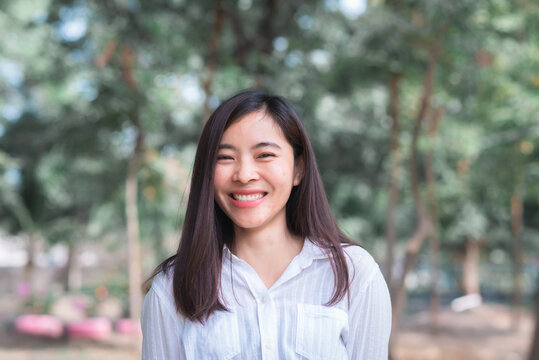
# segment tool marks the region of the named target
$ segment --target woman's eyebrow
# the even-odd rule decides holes
[[[260,142],[252,147],[251,149],[255,149],[267,147],[273,147],[277,149],[281,149],[281,145],[280,147],[277,143],[271,142]],[[235,148],[234,146],[229,144],[223,143],[218,146],[218,150],[226,149],[235,150],[236,150],[236,146]]]
[[[235,147],[231,145],[227,144],[221,144],[218,146],[218,150],[226,149],[235,150]]]
[[[252,149],[256,149],[266,147],[272,147],[276,148],[280,150],[281,148],[279,145],[273,142],[261,142],[252,147]]]

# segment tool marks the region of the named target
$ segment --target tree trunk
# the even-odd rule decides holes
[[[270,57],[273,51],[273,42],[278,33],[277,22],[277,16],[276,16],[278,5],[278,0],[264,0],[263,5],[263,15],[257,30],[259,37],[254,39],[258,43],[258,47],[261,53],[261,59],[258,60],[255,72],[255,86],[258,88],[265,88],[268,76],[268,67],[262,62],[266,57]]]
[[[16,191],[7,188],[7,191],[3,191],[1,199],[5,204],[13,213],[27,236],[28,243],[27,248],[28,259],[23,272],[23,280],[27,285],[32,294],[34,293],[35,287],[35,267],[34,258],[39,246],[35,229],[37,228],[33,220],[32,216],[23,199]]]
[[[392,272],[394,260],[393,255],[396,235],[395,226],[395,212],[399,197],[399,186],[401,159],[399,139],[399,86],[401,75],[399,74],[391,73],[389,81],[390,96],[389,115],[392,121],[391,134],[391,163],[389,192],[390,196],[386,218],[386,262],[385,270],[386,282],[392,284]]]
[[[405,308],[406,298],[405,279],[409,272],[415,267],[420,249],[425,239],[431,231],[432,226],[431,221],[428,215],[425,211],[419,188],[418,173],[418,153],[417,146],[423,121],[427,110],[430,106],[430,101],[432,96],[435,70],[438,62],[441,46],[441,36],[444,30],[443,29],[429,50],[429,60],[423,84],[423,93],[421,98],[417,115],[414,122],[413,136],[410,151],[410,181],[415,205],[418,224],[415,233],[408,242],[406,247],[405,262],[402,272],[398,281],[393,288],[391,293],[393,306],[392,319],[392,328],[390,344],[390,354],[396,342],[400,318]]]
[[[428,130],[428,136],[430,141],[430,145],[427,151],[425,161],[425,169],[427,184],[428,207],[431,216],[433,229],[429,237],[429,244],[430,252],[429,256],[431,280],[430,287],[430,326],[433,333],[437,332],[439,325],[440,298],[438,289],[439,275],[439,251],[440,243],[438,229],[438,216],[436,194],[436,178],[433,167],[433,153],[434,143],[437,136],[439,126],[439,122],[443,113],[443,108],[438,108],[431,112],[432,116],[429,117]]]
[[[76,260],[76,245],[71,241],[67,244],[68,248],[67,261],[63,273],[62,284],[65,292],[75,291],[80,289],[82,285],[82,280],[80,270],[77,265]]]
[[[466,240],[465,246],[465,250],[462,263],[461,285],[462,289],[463,295],[480,294],[479,279],[478,268],[480,249],[478,240],[470,238]]]
[[[28,256],[28,260],[25,266],[23,276],[24,281],[28,286],[31,294],[35,294],[37,282],[36,275],[36,268],[34,260],[35,256],[39,249],[37,237],[32,231],[28,235],[28,251],[27,249]]]
[[[523,223],[523,213],[522,198],[518,195],[513,195],[511,199],[511,206],[512,226],[514,262],[513,267],[514,276],[513,295],[513,306],[512,329],[517,330],[520,324],[522,300],[523,276],[523,260],[522,239],[521,235]]]
[[[137,85],[133,70],[133,63],[135,59],[135,53],[132,48],[128,45],[123,45],[121,51],[121,62],[122,74],[124,81],[128,87],[132,90],[137,90]]]
[[[537,277],[537,281],[535,297],[535,329],[531,344],[529,353],[528,360],[534,360],[539,359],[539,277]]]
[[[138,189],[137,175],[140,162],[143,143],[143,139],[141,129],[137,127],[137,140],[133,155],[129,162],[128,169],[125,198],[126,198],[125,206],[127,225],[128,259],[129,281],[129,298],[130,316],[136,324],[139,322],[142,304],[142,276],[140,254],[139,227],[137,199]]]
[[[393,311],[392,318],[392,334],[393,340],[395,340],[401,314],[402,314],[406,305],[407,296],[405,285],[406,275],[415,267],[421,247],[431,228],[430,220],[425,217],[421,219],[416,231],[410,240],[408,241],[406,251],[404,264],[402,273],[393,287],[392,296]]]
[[[211,113],[210,104],[210,100],[212,93],[211,89],[214,74],[217,68],[217,61],[219,46],[219,40],[221,35],[224,19],[224,11],[220,0],[216,1],[213,26],[208,45],[208,50],[206,70],[206,76],[203,81],[202,86],[205,96],[203,115],[202,122],[207,121]]]
[[[129,308],[130,316],[135,324],[139,324],[142,305],[142,269],[140,249],[138,207],[138,181],[137,176],[144,146],[144,138],[139,119],[138,103],[132,106],[130,117],[136,133],[136,141],[132,156],[128,164],[128,170],[126,179],[125,200],[126,225],[128,252],[129,302]],[[133,65],[135,54],[130,46],[124,44],[122,51],[121,65],[123,80],[135,96],[138,95],[137,91],[138,87],[134,76]]]

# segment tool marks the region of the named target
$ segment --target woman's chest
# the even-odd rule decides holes
[[[348,332],[348,316],[345,310],[336,307],[299,303],[288,304],[280,303],[269,296],[255,301],[247,306],[236,306],[228,312],[218,312],[213,314],[204,325],[197,322],[189,322],[185,324],[181,340],[187,359],[344,359],[348,358],[346,347]]]

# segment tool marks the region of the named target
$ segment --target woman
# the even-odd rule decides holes
[[[318,171],[314,154],[302,124],[293,108],[281,97],[268,95],[260,91],[245,91],[223,102],[211,116],[204,128],[197,149],[185,221],[178,252],[159,266],[151,288],[145,299],[142,317],[144,359],[387,359],[387,349],[391,324],[391,308],[387,287],[377,265],[369,254],[342,234],[332,217]]]

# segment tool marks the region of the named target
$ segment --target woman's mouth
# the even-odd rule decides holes
[[[265,197],[268,193],[266,192],[257,192],[248,194],[233,193],[229,194],[231,199],[231,203],[236,207],[241,208],[252,208],[257,206],[264,201]]]
[[[252,194],[237,194],[233,193],[229,195],[234,199],[234,200],[242,202],[254,201],[260,199],[266,195],[268,193],[261,192],[260,193]]]

